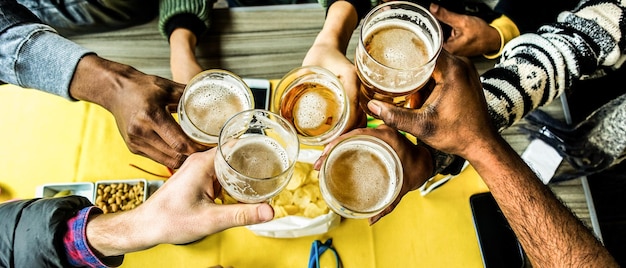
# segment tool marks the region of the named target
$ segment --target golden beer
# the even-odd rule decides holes
[[[361,29],[359,43],[356,50],[355,64],[357,68],[357,74],[361,82],[360,88],[358,93],[359,103],[362,109],[371,115],[366,105],[370,100],[375,99],[394,104],[402,107],[415,108],[415,103],[409,100],[410,96],[419,90],[429,81],[442,45],[442,33],[441,28],[436,19],[426,10],[418,5],[401,1],[392,1],[379,6],[371,11],[365,18]]]
[[[265,110],[253,109],[238,113],[229,119],[223,127],[219,137],[217,152],[215,159],[215,172],[219,182],[227,193],[240,202],[253,203],[266,201],[280,192],[288,183],[292,175],[299,152],[299,143],[295,129],[283,118],[278,115]]]
[[[224,157],[225,162],[232,167],[234,172],[220,173],[225,183],[223,187],[237,199],[244,199],[248,196],[265,196],[276,192],[283,180],[272,180],[271,178],[278,176],[289,168],[289,162],[286,151],[273,139],[260,135],[255,136],[240,140],[234,146]],[[244,184],[230,182],[236,182],[239,175],[252,178]],[[252,200],[243,200],[248,202]]]
[[[362,135],[357,135],[344,140],[331,149],[320,170],[320,189],[325,200],[331,209],[342,216],[352,218],[367,218],[375,215],[384,209],[396,199],[402,186],[403,177],[401,164],[399,159],[391,147],[378,138]]]
[[[283,77],[277,87],[276,98],[274,102],[273,110],[288,120],[296,129],[302,143],[312,145],[320,145],[326,143],[340,135],[344,130],[348,120],[349,102],[342,85],[338,78],[328,70],[315,66],[304,66],[293,70]]]
[[[179,104],[178,109],[179,122],[184,132],[195,141],[200,143],[209,145],[216,144],[219,133],[223,125],[230,117],[239,112],[254,108],[254,100],[251,91],[243,81],[237,76],[229,72],[221,70],[209,70],[199,74],[192,79],[186,87]]]
[[[314,136],[321,135],[327,132],[339,123],[339,119],[341,118],[343,105],[340,100],[339,96],[329,88],[321,84],[311,82],[307,82],[298,85],[285,95],[283,102],[281,104],[281,114],[294,125],[297,131],[304,136]]]

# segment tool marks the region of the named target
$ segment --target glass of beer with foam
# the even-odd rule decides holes
[[[367,107],[368,101],[375,99],[394,104],[401,107],[414,108],[418,105],[411,100],[411,95],[415,93],[428,82],[434,69],[437,58],[442,48],[443,40],[442,28],[435,17],[426,9],[417,4],[404,1],[390,1],[374,8],[364,17],[360,31],[359,42],[356,48],[355,63],[361,84],[359,92],[359,104],[364,111],[372,116]]]
[[[254,108],[254,99],[251,90],[243,80],[238,76],[226,70],[213,69],[202,72],[193,77],[186,87],[180,100],[178,107],[178,113],[179,123],[184,132],[192,139],[199,143],[207,145],[213,145],[217,144],[220,131],[225,122],[236,113]]]
[[[299,141],[295,130],[291,124],[279,115],[266,110],[258,109],[253,109],[238,113],[227,121],[220,132],[215,161],[215,169],[218,180],[226,192],[236,200],[246,203],[256,203],[266,201],[278,194],[288,183],[292,176],[299,152]]]
[[[319,178],[320,190],[325,201],[332,210],[343,217],[360,219],[375,216],[391,204],[398,196],[403,184],[403,169],[399,158],[391,146],[379,138],[367,135],[355,135],[339,142],[330,150],[320,169]]]
[[[325,68],[317,66],[302,66],[292,70],[283,77],[277,85],[271,110],[286,118],[297,130],[301,143],[309,145],[323,145],[342,134],[347,124],[349,117],[350,103],[343,87],[337,76]]]

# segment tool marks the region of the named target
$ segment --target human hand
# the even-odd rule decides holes
[[[434,148],[444,152],[461,156],[471,161],[473,149],[482,146],[490,146],[489,141],[494,141],[499,134],[488,115],[487,106],[478,73],[473,65],[467,58],[455,57],[443,50],[439,57],[432,77],[435,82],[431,92],[426,98],[422,107],[417,109],[409,109],[398,107],[375,100],[368,103],[368,108],[390,126],[410,133],[420,140]]]
[[[455,13],[435,4],[430,4],[430,12],[441,22],[448,25],[452,28],[451,34],[444,44],[443,48],[454,55],[465,56],[469,57],[492,53],[499,50],[501,40],[498,31],[481,18],[474,16]]]
[[[357,93],[360,83],[356,71],[356,67],[346,58],[345,54],[335,48],[330,47],[325,44],[314,44],[307,53],[303,62],[303,66],[310,65],[315,65],[327,69],[336,75],[342,84],[345,91],[350,102],[349,120],[346,126],[345,132],[349,131],[349,130],[365,126],[367,122],[366,113],[359,107]]]
[[[376,128],[359,128],[351,131],[339,137],[327,145],[319,159],[314,163],[314,169],[319,170],[330,149],[339,142],[349,137],[356,135],[367,135],[379,138],[392,147],[400,159],[403,167],[403,184],[400,193],[393,203],[378,214],[368,219],[372,225],[386,215],[392,212],[399,203],[404,195],[420,187],[425,181],[429,179],[433,169],[430,154],[427,149],[422,146],[414,144],[399,132],[392,128],[385,125],[381,125]]]
[[[350,106],[350,118],[345,131],[346,132],[352,129],[366,126],[367,122],[367,118],[365,113],[358,104],[357,94],[360,84],[354,64],[346,57],[346,51],[352,35],[358,23],[358,17],[353,5],[344,1],[337,1],[330,6],[327,12],[327,16],[323,27],[305,56],[302,65],[316,65],[324,68],[335,74],[341,82],[345,90],[348,97],[351,101]]]
[[[90,220],[87,226],[87,237],[91,246],[103,256],[113,256],[146,249],[161,244],[185,244],[194,242],[214,233],[233,227],[261,223],[273,219],[274,213],[270,205],[266,203],[254,204],[233,204],[223,205],[215,204],[214,200],[220,192],[221,188],[216,177],[213,163],[216,152],[216,148],[207,151],[192,154],[175,174],[169,179],[151,196],[143,204],[132,210],[99,215]],[[116,236],[106,236],[110,230],[115,232]]]
[[[127,146],[131,152],[150,158],[171,168],[178,168],[191,153],[208,149],[207,147],[194,142],[183,132],[180,126],[171,115],[170,108],[176,107],[184,89],[184,85],[159,77],[145,74],[129,66],[109,61],[94,55],[87,55],[79,63],[74,77],[70,86],[70,94],[77,99],[99,104],[113,114],[120,132]]]

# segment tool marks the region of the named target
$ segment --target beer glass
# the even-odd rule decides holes
[[[371,116],[375,116],[368,111],[367,104],[370,100],[375,99],[394,104],[401,107],[416,108],[408,98],[426,84],[430,78],[442,47],[443,37],[442,29],[436,18],[427,10],[417,4],[403,1],[392,1],[380,5],[371,10],[364,18],[361,26],[359,42],[356,48],[355,63],[361,84],[358,94],[360,107]]]
[[[349,117],[349,101],[342,84],[336,75],[324,68],[317,66],[302,66],[292,70],[283,77],[277,85],[271,111],[278,113],[290,122],[297,130],[301,143],[309,145],[323,145],[342,134],[347,124]]]
[[[393,149],[384,141],[372,136],[364,135],[354,135],[340,142],[330,150],[320,169],[319,178],[320,190],[325,201],[334,212],[346,218],[368,218],[376,215],[390,205],[398,196],[403,184],[403,170],[399,158]]]
[[[254,108],[254,99],[251,91],[245,82],[238,76],[226,70],[212,69],[201,72],[193,77],[186,87],[181,97],[178,107],[178,111],[179,123],[184,132],[192,139],[197,142],[207,145],[213,145],[217,144],[219,134],[222,127],[226,121],[236,113]]]
[[[293,173],[299,152],[299,141],[295,130],[291,124],[280,116],[267,110],[254,109],[241,112],[235,115],[227,121],[220,132],[215,161],[215,170],[219,182],[229,195],[240,202],[249,203],[256,203],[265,201],[278,194],[288,183]]]

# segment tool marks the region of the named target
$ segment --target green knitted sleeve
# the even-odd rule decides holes
[[[158,25],[160,33],[167,39],[168,37],[168,33],[166,29],[169,20],[174,17],[181,14],[186,14],[195,15],[203,23],[207,30],[210,26],[210,16],[213,6],[213,1],[209,0],[159,0],[159,21]]]

